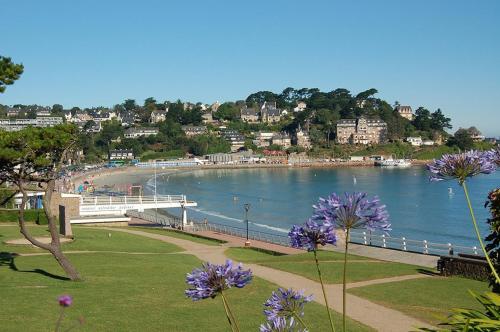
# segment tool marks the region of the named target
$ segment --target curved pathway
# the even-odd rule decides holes
[[[346,314],[351,318],[379,331],[392,332],[412,331],[419,327],[432,327],[425,323],[396,310],[385,307],[348,293],[347,298],[348,305]],[[99,227],[99,228],[128,233],[146,237],[174,244],[185,249],[185,253],[194,255],[201,260],[219,264],[224,263],[227,258],[224,253],[225,249],[231,246],[231,243],[219,246],[211,246],[169,236],[137,230],[128,229]],[[245,264],[245,266],[251,268],[254,275],[285,288],[305,289],[307,293],[313,294],[315,301],[324,305],[321,287],[319,283],[298,275],[254,264]],[[330,308],[338,312],[342,312],[342,284],[327,285],[327,293]],[[412,275],[374,280],[350,284],[349,288],[363,286],[371,284],[426,277],[418,275]]]

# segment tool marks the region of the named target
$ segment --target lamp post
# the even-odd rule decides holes
[[[157,171],[156,167],[157,167],[156,161],[155,159],[154,168],[154,192],[155,210],[155,223],[158,224],[158,216],[157,199]]]
[[[247,204],[244,204],[245,214],[246,232],[246,238],[245,247],[249,247],[250,246],[249,235],[249,227],[248,212],[250,208],[250,204],[249,203],[245,203]]]

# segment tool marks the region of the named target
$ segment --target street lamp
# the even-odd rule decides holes
[[[246,232],[246,238],[245,247],[249,247],[250,246],[249,235],[249,225],[248,216],[248,212],[250,208],[250,204],[249,203],[245,203],[247,204],[244,204],[245,214]]]

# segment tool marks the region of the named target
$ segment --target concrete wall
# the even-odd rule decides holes
[[[79,197],[62,197],[60,193],[53,192],[52,199],[51,203],[50,208],[51,213],[57,217],[59,214],[59,205],[65,205],[66,209],[67,216],[71,217],[78,217],[80,213],[80,207],[79,209],[80,201]]]

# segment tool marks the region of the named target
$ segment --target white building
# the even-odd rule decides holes
[[[124,137],[129,138],[136,138],[142,136],[146,136],[157,135],[159,131],[159,129],[158,128],[148,127],[141,127],[137,128],[130,128],[125,131],[124,136]]]
[[[401,116],[411,121],[413,120],[414,115],[413,115],[411,106],[404,106],[398,105],[396,108],[397,111],[400,115]]]
[[[13,119],[15,120],[7,119],[0,119],[0,128],[9,131],[17,131],[25,128],[29,126],[36,127],[50,127],[64,123],[62,117],[38,117],[34,119]]]
[[[168,107],[166,110],[155,110],[151,112],[150,121],[152,123],[156,123],[167,120],[166,119],[166,115],[168,111]]]
[[[421,137],[407,137],[406,140],[409,143],[413,146],[421,146],[423,143],[423,141]]]
[[[297,101],[297,106],[292,110],[297,113],[297,112],[301,112],[305,110],[307,106],[305,102],[301,101],[299,101],[298,103]]]

